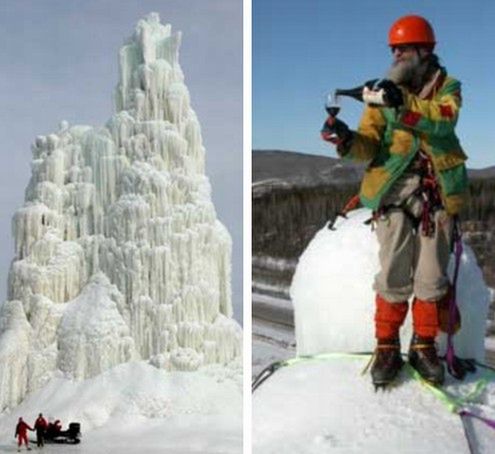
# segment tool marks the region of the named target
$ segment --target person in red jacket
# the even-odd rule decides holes
[[[37,442],[37,446],[39,447],[43,447],[44,445],[44,440],[45,432],[47,428],[47,422],[45,418],[43,417],[42,413],[40,413],[34,424],[34,429],[36,430]]]
[[[20,452],[23,441],[26,447],[28,451],[32,449],[29,447],[29,443],[27,434],[27,430],[29,430],[33,431],[34,429],[32,428],[20,417],[17,424],[15,433],[14,437],[18,437],[18,452]]]

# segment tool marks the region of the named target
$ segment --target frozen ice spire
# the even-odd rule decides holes
[[[153,13],[138,22],[135,33],[120,50],[120,80],[115,92],[116,111],[105,127],[71,126],[64,120],[56,133],[37,137],[33,147],[32,176],[26,191],[25,204],[14,214],[15,255],[10,269],[8,301],[0,309],[0,408],[13,407],[29,392],[39,388],[58,370],[76,378],[87,378],[117,364],[136,359],[148,359],[157,366],[169,369],[193,370],[206,363],[229,361],[241,353],[241,329],[232,318],[230,278],[231,237],[218,220],[211,199],[209,182],[204,173],[204,152],[198,120],[190,105],[189,95],[178,60],[181,33],[173,34],[170,25],[161,25],[158,14]]]

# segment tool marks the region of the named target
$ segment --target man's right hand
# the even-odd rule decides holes
[[[347,124],[339,119],[332,116],[329,116],[322,127],[321,134],[322,139],[335,145],[340,145],[348,141],[351,137],[352,133]]]

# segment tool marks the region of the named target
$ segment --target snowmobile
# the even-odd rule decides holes
[[[81,440],[80,423],[76,422],[70,422],[67,430],[56,430],[53,426],[49,426],[46,431],[44,437],[45,443],[71,444],[79,444]]]

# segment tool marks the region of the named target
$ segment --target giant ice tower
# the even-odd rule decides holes
[[[104,127],[72,126],[63,121],[58,132],[36,138],[33,148],[32,176],[26,191],[25,204],[14,215],[15,255],[10,268],[8,300],[2,305],[0,313],[0,409],[13,408],[28,393],[39,388],[59,371],[78,380],[88,378],[122,362],[143,359],[169,370],[194,370],[203,364],[228,361],[240,355],[241,329],[232,318],[230,277],[231,263],[231,237],[217,218],[211,199],[209,182],[204,173],[204,152],[198,120],[190,105],[189,95],[178,60],[181,33],[172,33],[170,25],[162,25],[156,13],[139,22],[133,35],[120,50],[120,80],[115,93],[116,112]]]

